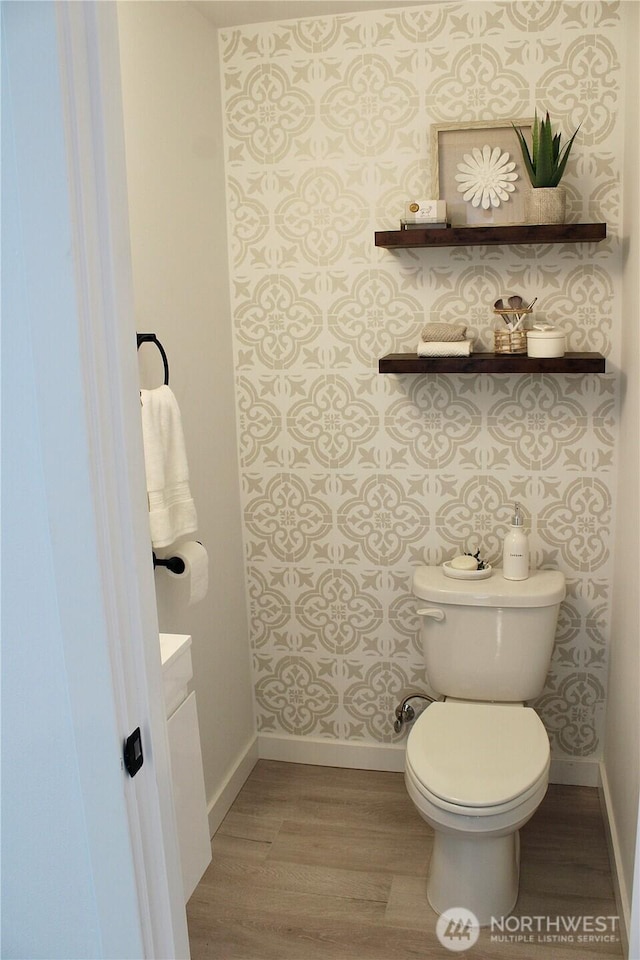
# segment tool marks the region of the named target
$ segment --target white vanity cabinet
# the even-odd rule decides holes
[[[189,899],[211,860],[211,850],[195,692],[188,693],[188,684],[193,674],[191,655],[191,637],[187,635],[160,634],[164,690],[175,809],[185,901]]]

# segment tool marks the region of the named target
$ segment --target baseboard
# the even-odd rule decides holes
[[[316,765],[398,772],[404,771],[405,744],[392,745],[369,743],[358,743],[336,740],[326,740],[318,738],[268,734],[259,734],[258,739],[259,758]]]
[[[404,770],[405,743],[391,745],[370,743],[363,743],[286,735],[260,734],[258,739],[259,758],[316,765],[400,772]],[[599,767],[597,761],[577,761],[565,759],[556,759],[551,762],[550,783],[590,786],[597,787],[599,782]]]
[[[583,786],[598,787],[600,780],[598,760],[574,760],[563,758],[552,758],[549,779],[550,783],[559,784]]]
[[[624,955],[628,957],[631,913],[631,891],[627,888],[621,863],[620,844],[614,815],[610,789],[605,765],[602,761],[599,765],[599,792],[604,822],[616,902],[620,919],[620,933],[624,950]]]
[[[258,739],[254,736],[245,749],[240,755],[234,767],[212,799],[208,803],[209,834],[212,838],[259,758],[258,745]]]

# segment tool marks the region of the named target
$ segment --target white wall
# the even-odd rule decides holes
[[[243,574],[231,340],[228,299],[227,250],[216,29],[189,3],[121,3],[118,7],[136,323],[138,332],[156,332],[166,349],[170,366],[170,383],[181,407],[194,497],[199,517],[198,538],[205,544],[210,556],[210,590],[204,601],[190,607],[185,605],[184,584],[159,569],[155,576],[161,630],[193,635],[194,686],[196,690],[207,796],[210,805],[254,738],[254,726]],[[153,347],[144,346],[140,356],[144,387],[158,385],[161,369]]]
[[[638,272],[640,253],[640,198],[638,175],[640,112],[640,79],[638,69],[637,47],[640,25],[638,5],[629,4],[626,13],[632,18],[628,36],[625,163],[623,176],[625,257],[623,277],[622,373],[619,436],[619,482],[617,494],[617,518],[610,668],[603,774],[608,809],[618,861],[618,876],[624,906],[628,911],[631,897],[640,786],[640,612],[637,562],[639,538],[639,448],[640,396],[638,387],[640,378],[640,286]]]

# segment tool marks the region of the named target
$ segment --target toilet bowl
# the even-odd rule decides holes
[[[433,909],[439,914],[453,907],[464,907],[475,914],[481,926],[509,913],[517,902],[519,875],[519,829],[531,818],[546,793],[550,760],[549,740],[543,724],[533,709],[520,704],[501,704],[447,700],[431,704],[416,721],[408,739],[405,764],[405,787],[422,818],[434,828],[434,841],[426,894]]]
[[[519,829],[532,816],[546,793],[550,760],[549,740],[540,718],[526,703],[541,694],[550,664],[559,609],[565,594],[565,578],[559,570],[537,570],[524,581],[506,580],[499,570],[478,579],[451,579],[441,567],[419,566],[414,571],[412,586],[416,599],[426,674],[432,692],[443,699],[431,704],[415,722],[407,743],[405,774],[406,788],[420,815],[433,827],[434,837],[427,889],[429,903],[439,914],[458,906],[472,911],[482,926],[509,913],[517,901],[519,874]]]

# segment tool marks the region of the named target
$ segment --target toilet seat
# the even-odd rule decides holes
[[[540,718],[531,708],[510,704],[493,704],[444,701],[431,704],[416,721],[408,739],[406,758],[406,772],[414,787],[430,802],[441,809],[471,816],[494,816],[520,806],[547,784],[550,759],[549,739]]]

